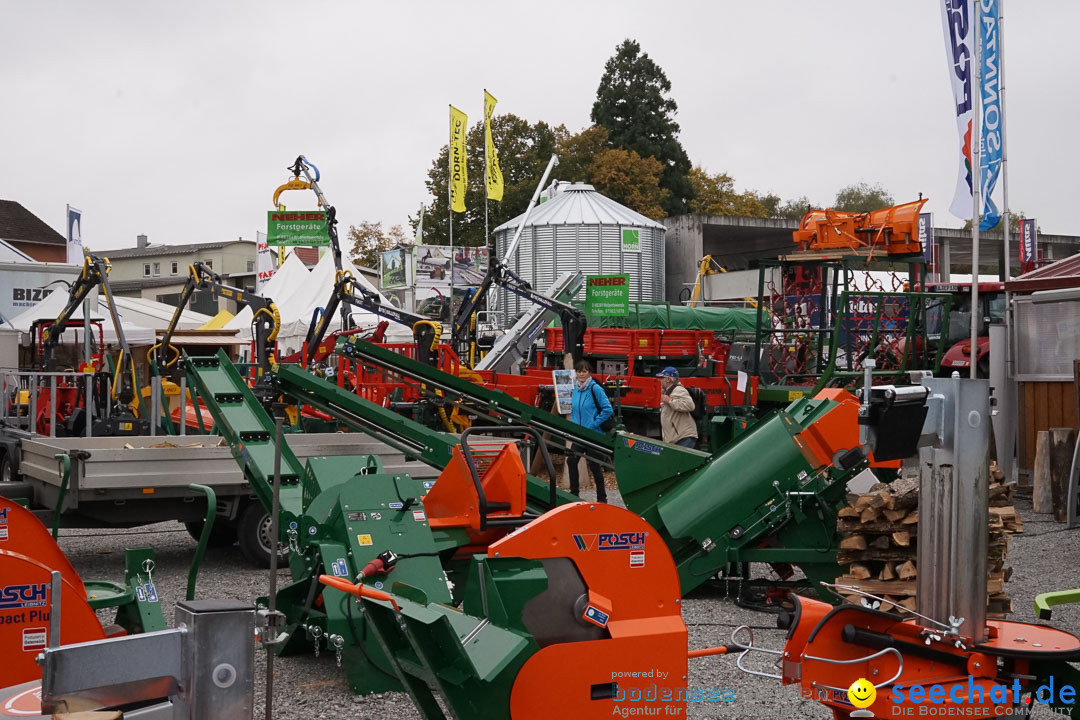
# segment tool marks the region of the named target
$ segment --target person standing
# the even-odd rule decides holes
[[[661,405],[661,418],[662,438],[664,442],[691,448],[697,447],[698,435],[697,424],[693,416],[694,402],[686,388],[680,384],[678,371],[669,365],[657,374],[662,386]]]
[[[604,432],[601,425],[613,416],[613,410],[604,390],[591,376],[591,367],[587,361],[581,360],[575,366],[576,380],[572,395],[571,421],[597,432]],[[581,444],[572,443],[568,455],[568,465],[570,492],[575,495],[580,494],[579,467],[580,459],[586,450]],[[607,503],[603,469],[599,463],[590,459],[586,464],[595,482],[598,502]]]

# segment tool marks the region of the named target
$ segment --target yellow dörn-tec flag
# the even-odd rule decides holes
[[[501,201],[503,196],[503,177],[499,166],[497,154],[491,131],[491,117],[497,101],[492,95],[485,90],[485,127],[486,159],[487,163],[486,174],[487,197],[491,200]]]
[[[467,184],[466,149],[467,115],[451,105],[450,109],[449,182],[450,203],[452,212],[465,212],[465,196]]]

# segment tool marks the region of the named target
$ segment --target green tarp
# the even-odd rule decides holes
[[[628,317],[588,317],[588,327],[619,327],[641,329],[678,329],[724,331],[739,334],[754,334],[758,310],[751,308],[691,307],[664,304],[631,302]]]

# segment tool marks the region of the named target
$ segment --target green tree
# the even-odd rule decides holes
[[[607,61],[591,114],[592,123],[605,127],[609,134],[609,146],[637,152],[643,158],[654,157],[664,165],[660,186],[669,192],[663,201],[663,208],[669,216],[689,212],[689,203],[693,196],[693,188],[688,177],[692,166],[688,156],[678,139],[679,125],[674,119],[678,104],[669,96],[671,84],[663,70],[641,48],[638,42],[627,38],[617,47],[614,55]]]
[[[488,202],[490,230],[524,212],[551,155],[555,152],[557,143],[568,136],[564,126],[553,127],[543,121],[533,124],[512,114],[493,116],[492,132],[504,180],[504,193],[502,202]],[[455,245],[474,246],[484,245],[484,204],[486,192],[484,165],[484,135],[482,121],[473,125],[466,134],[468,182],[465,198],[466,212],[453,214],[453,239]],[[425,244],[448,245],[450,240],[448,209],[448,146],[443,146],[429,169],[426,185],[431,197],[425,208],[423,239]],[[414,231],[419,215],[409,218]]]
[[[736,192],[734,180],[727,173],[710,174],[698,165],[691,170],[688,176],[694,191],[694,198],[690,201],[689,210],[694,213],[764,218],[769,216],[769,210],[755,191]]]
[[[395,225],[387,232],[383,232],[382,222],[374,222],[362,221],[359,226],[349,226],[346,238],[351,244],[349,252],[349,258],[355,265],[378,269],[379,265],[380,254],[399,244],[406,244],[410,242],[401,225]]]
[[[894,197],[880,184],[871,185],[867,183],[861,182],[843,188],[838,192],[833,206],[835,210],[850,212],[868,212],[889,207],[895,205]]]
[[[767,217],[775,219],[801,220],[808,210],[817,207],[807,196],[801,196],[792,200],[784,201],[777,195],[769,193],[759,199],[767,210]]]
[[[643,158],[636,152],[620,148],[603,150],[588,166],[590,182],[601,194],[653,219],[659,219],[667,215],[662,205],[669,192],[660,186],[663,169],[662,163],[654,158]]]

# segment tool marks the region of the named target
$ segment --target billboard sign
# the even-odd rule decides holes
[[[327,220],[325,211],[283,211],[275,210],[267,212],[267,245],[272,246],[294,246],[311,247],[330,246],[330,241],[327,226]]]
[[[381,286],[388,289],[402,287],[408,285],[408,263],[407,250],[402,247],[380,253],[381,281]]]
[[[588,276],[586,284],[586,314],[595,317],[626,317],[629,313],[629,274],[624,274]]]

